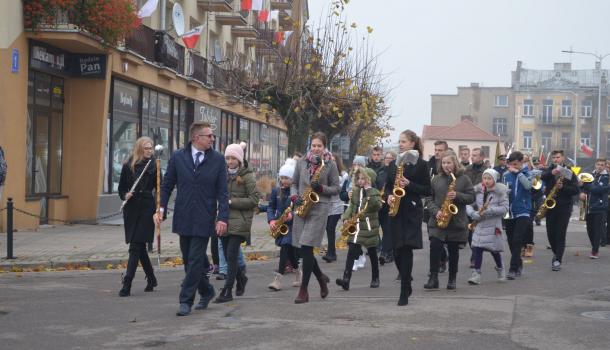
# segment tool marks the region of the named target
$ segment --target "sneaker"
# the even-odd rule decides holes
[[[354,260],[354,262],[352,270],[354,271],[358,271],[359,263],[359,259],[355,259],[357,260]]]
[[[590,256],[588,257],[591,259],[599,259],[598,253],[596,252],[591,252]]]
[[[216,280],[224,280],[226,279],[226,275],[224,273],[220,273],[216,276]]]
[[[468,283],[472,285],[479,285],[481,280],[481,274],[477,270],[473,269],[471,275],[472,276],[468,279]]]
[[[524,268],[520,267],[515,273],[516,277],[521,277],[522,275],[522,269]]]
[[[360,269],[364,268],[366,263],[366,259],[365,255],[360,255],[360,257],[358,259],[358,268]]]
[[[560,271],[561,269],[561,262],[557,260],[553,260],[552,265],[552,271]]]
[[[515,280],[517,277],[517,272],[513,271],[509,271],[507,275],[506,274],[506,279],[509,280]]]
[[[506,281],[507,278],[505,272],[504,268],[501,268],[495,267],[495,269],[497,273],[497,280],[500,281]]]

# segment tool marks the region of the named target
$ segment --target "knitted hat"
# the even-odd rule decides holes
[[[352,163],[354,165],[358,165],[364,167],[366,166],[366,158],[363,156],[356,155]]]
[[[226,147],[225,152],[225,157],[230,156],[236,158],[239,162],[243,164],[244,152],[242,147],[238,144],[231,144]]]
[[[367,178],[369,184],[374,184],[376,180],[376,173],[373,169],[367,168],[361,168],[356,171],[355,176],[356,174],[356,181],[361,173],[366,178]]]
[[[494,182],[498,182],[500,175],[497,171],[491,168],[487,169],[483,172],[483,175],[487,175],[486,174],[492,177],[494,181]]]
[[[279,170],[279,174],[277,174],[281,177],[284,177],[293,178],[293,177],[295,170],[296,164],[296,160],[290,158],[288,159],[287,159],[285,163]]]

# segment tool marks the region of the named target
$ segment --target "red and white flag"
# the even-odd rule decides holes
[[[191,30],[187,32],[181,37],[185,45],[188,49],[190,49],[194,48],[198,40],[201,35],[203,29],[203,25],[196,27]]]
[[[589,157],[593,157],[593,149],[589,146],[583,143],[581,143],[580,149],[582,153],[586,154]]]
[[[241,10],[243,11],[247,11],[252,10],[252,6],[253,0],[241,0]]]
[[[153,14],[156,9],[158,4],[158,0],[148,0],[140,9],[137,14],[138,19],[139,18],[144,18],[149,17]]]
[[[542,166],[546,166],[546,161],[544,151],[544,145],[541,146],[541,147],[539,159],[539,162]]]
[[[284,42],[285,36],[283,31],[279,31],[274,33],[274,42],[279,45],[280,44],[281,44]]]
[[[268,11],[264,9],[259,12],[258,17],[259,22],[268,22],[269,20],[269,11]]]
[[[259,11],[263,9],[263,5],[264,1],[262,0],[251,0],[251,10],[258,11]]]

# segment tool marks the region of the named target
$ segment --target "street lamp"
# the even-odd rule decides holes
[[[601,124],[600,126],[601,116],[601,100],[602,78],[602,62],[604,58],[610,55],[610,54],[600,55],[595,53],[574,51],[572,50],[562,50],[563,53],[578,54],[583,54],[592,56],[598,59],[599,65],[597,69],[599,74],[598,99],[597,122],[597,135],[596,139],[597,143],[596,148],[596,158],[599,159],[599,152],[601,147],[600,136]],[[575,153],[575,158],[577,158],[576,155]]]

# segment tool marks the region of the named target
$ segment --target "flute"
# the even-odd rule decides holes
[[[145,167],[140,175],[136,180],[130,189],[131,190],[127,193],[132,193],[135,189],[135,188],[143,176],[146,171],[152,160],[152,158],[146,163]],[[129,199],[126,198],[122,203],[120,207],[120,212],[122,212],[124,207],[128,201]]]

